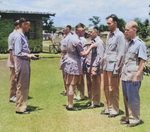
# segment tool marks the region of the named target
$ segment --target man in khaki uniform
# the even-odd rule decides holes
[[[14,102],[15,104],[16,98],[17,84],[15,78],[15,73],[14,62],[14,58],[12,53],[13,47],[13,45],[14,37],[16,33],[19,28],[19,20],[16,20],[14,24],[15,28],[13,32],[9,35],[8,40],[8,50],[10,54],[8,58],[6,66],[8,66],[10,69],[10,73],[11,71],[10,76],[10,89],[9,100],[10,102]]]
[[[71,34],[72,36],[71,29],[72,27],[69,25],[67,25],[65,29],[63,31],[65,36],[61,41],[61,59],[60,63],[62,64],[64,62],[62,62],[64,57],[67,53],[67,42],[70,36]],[[65,73],[63,69],[63,67],[61,67],[62,72],[63,76],[64,85],[65,89],[65,91],[64,91],[60,94],[63,94],[65,97],[67,94],[67,90],[66,92],[67,89],[66,88],[65,77]]]
[[[106,18],[107,20],[107,24],[110,31],[110,33],[107,37],[105,54],[104,55],[103,75],[104,77],[104,91],[106,99],[106,109],[104,109],[100,114],[109,115],[108,117],[114,117],[118,115],[119,115],[119,86],[120,78],[119,80],[120,71],[121,65],[122,67],[123,58],[125,50],[125,40],[124,35],[117,27],[117,25],[118,19],[116,15],[112,14]]]
[[[101,81],[102,65],[102,60],[104,52],[104,46],[103,42],[98,35],[98,31],[95,29],[93,29],[91,33],[91,37],[94,44],[94,41],[97,45],[97,47],[93,48],[90,52],[86,57],[85,64],[87,71],[86,70],[87,82],[88,92],[89,102],[86,104],[87,108],[100,107],[100,85]]]
[[[126,126],[130,127],[133,127],[139,125],[140,123],[140,99],[139,92],[141,84],[141,82],[143,79],[143,68],[145,67],[145,63],[147,59],[147,56],[146,45],[136,34],[138,26],[136,22],[134,21],[130,21],[126,24],[125,29],[125,36],[127,40],[127,47],[124,64],[122,69],[121,76],[123,93],[124,101],[126,116],[126,120],[120,123],[123,124],[129,124]],[[131,120],[129,117],[129,111],[130,109],[133,117]]]
[[[25,20],[26,19],[22,18],[19,21],[19,26],[18,33],[15,34],[14,41],[13,55],[15,56],[15,71],[17,84],[16,99],[16,113],[19,114],[29,114],[29,112],[31,111],[27,110],[27,102],[29,89],[30,81],[30,58],[35,58],[34,54],[29,54],[30,52],[27,40],[24,34],[26,31],[27,33],[30,27],[30,22]]]

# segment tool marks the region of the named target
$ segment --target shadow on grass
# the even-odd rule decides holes
[[[119,115],[123,115],[124,113],[124,111],[120,110],[119,111]]]
[[[77,102],[85,101],[89,99],[86,95],[84,99],[79,99],[81,100],[73,99]]]
[[[31,99],[33,99],[33,97],[28,96],[28,100]]]
[[[142,119],[140,122],[140,125],[144,124],[144,121]]]
[[[92,109],[104,107],[104,104],[102,103],[101,102],[100,107],[89,107],[89,108],[85,105],[87,104],[85,102],[83,102],[83,100],[78,100],[74,103],[74,107],[77,107],[77,109],[81,110],[87,109]],[[63,105],[65,107],[68,105]],[[85,103],[86,104],[82,104],[84,103]],[[79,103],[79,101],[80,101],[80,102]],[[78,111],[79,110],[77,110],[77,111]],[[84,100],[84,101],[85,101],[85,100]]]
[[[41,110],[45,109],[43,108],[38,107],[40,106],[32,106],[28,105],[27,108],[28,109],[30,109],[30,112]]]
[[[125,115],[124,117],[123,115],[120,120],[121,121],[125,121],[126,119]],[[144,124],[144,121],[142,119],[140,122],[140,125]],[[133,118],[128,118],[131,119]]]

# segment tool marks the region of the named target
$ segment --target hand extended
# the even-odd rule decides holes
[[[92,48],[97,47],[97,43],[96,42],[92,44],[91,45],[90,47]]]
[[[97,67],[92,67],[91,73],[93,74],[91,75],[97,75],[97,71],[96,73],[97,69]]]
[[[27,57],[31,58],[35,58],[37,57],[33,54],[27,54]]]

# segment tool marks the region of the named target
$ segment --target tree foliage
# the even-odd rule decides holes
[[[53,27],[52,29],[54,23],[53,20],[53,19],[45,17],[42,17],[43,30],[47,30],[48,32],[52,32],[52,31]]]
[[[14,21],[11,19],[7,20],[7,19],[3,20],[0,20],[0,53],[6,53],[8,48],[8,37],[10,33],[14,30]]]
[[[103,25],[103,24],[99,26],[99,30],[100,32],[107,31],[108,31],[108,26],[107,25]]]
[[[100,17],[96,16],[91,17],[93,18],[89,18],[89,22],[90,21],[93,23],[88,26],[100,27],[99,26],[101,25],[99,25],[101,21]]]
[[[142,24],[141,19],[137,18],[136,17],[134,21],[136,21],[138,25],[138,28],[137,33],[140,38],[142,38],[146,39],[150,34],[149,21],[147,18]]]
[[[120,31],[124,32],[126,22],[122,19],[118,19],[118,24],[117,24]]]

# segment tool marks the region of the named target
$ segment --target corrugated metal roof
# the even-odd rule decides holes
[[[10,13],[15,14],[33,14],[46,15],[55,16],[56,14],[57,13],[44,12],[40,12],[26,11],[22,11],[8,10],[0,10],[0,14],[3,13],[8,13],[12,14]]]

